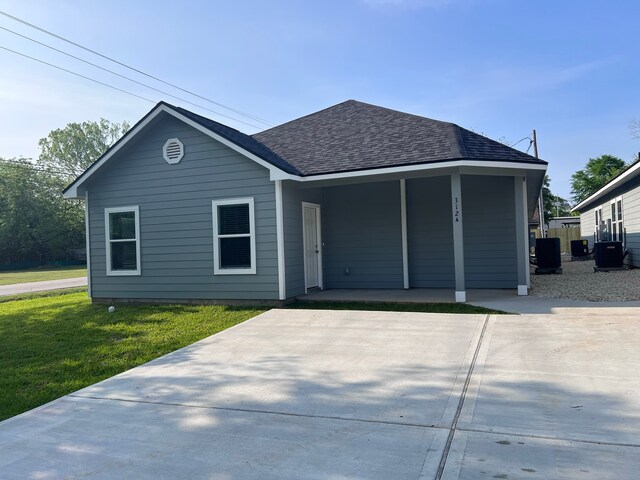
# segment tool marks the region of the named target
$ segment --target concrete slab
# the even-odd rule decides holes
[[[41,291],[60,289],[66,288],[86,286],[87,284],[87,276],[64,279],[54,280],[35,282],[31,282],[0,286],[0,296],[4,296]]]
[[[630,309],[640,315],[640,302],[598,302],[539,297],[530,295],[526,296],[519,296],[516,289],[469,289],[467,293],[467,304],[505,312],[524,314],[560,314],[573,311],[603,315],[605,311],[610,312],[628,313]],[[392,303],[455,303],[455,293],[453,289],[427,289],[413,288],[408,290],[396,289],[344,289],[313,291],[299,297],[298,300],[313,302],[366,302],[373,303],[377,302]]]
[[[0,424],[0,478],[141,478],[273,479],[278,478],[434,479],[523,478],[586,479],[636,478],[640,467],[640,377],[634,369],[640,359],[640,316],[631,314],[586,314],[573,308],[562,314],[508,316],[454,315],[384,312],[273,310],[215,336]]]
[[[245,323],[108,380],[77,392],[76,396],[224,408],[400,423],[427,426],[450,426],[463,385],[486,315],[451,315],[387,312],[288,310],[272,310]]]
[[[640,456],[637,448],[624,446],[502,435],[479,432],[463,432],[457,431],[455,435],[442,480],[506,479],[603,480],[609,479],[613,480],[637,478],[640,471]]]
[[[524,296],[518,296],[515,290],[504,290],[478,289],[467,291],[467,303],[474,305],[505,312],[525,314],[562,314],[575,311],[581,314],[592,314],[603,315],[611,313],[618,314],[627,314],[631,311],[640,314],[640,302],[597,302],[565,299],[537,297],[532,295]]]
[[[347,421],[213,409],[66,397],[29,414],[3,423],[0,432],[0,477],[4,480],[81,478],[120,479],[235,479],[368,478],[372,479],[417,478],[422,474],[433,478],[447,434],[446,430],[371,422]]]
[[[494,316],[489,322],[458,426],[465,429],[562,439],[640,445],[640,379],[636,367],[640,359],[640,317],[608,316],[528,316]]]

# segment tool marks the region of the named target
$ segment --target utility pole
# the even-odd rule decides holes
[[[541,236],[542,238],[546,238],[546,234],[544,226],[544,220],[545,222],[544,213],[544,202],[543,195],[544,179],[543,184],[540,191],[538,205],[540,226]],[[535,158],[539,158],[538,155],[537,137],[535,128],[533,130],[532,139],[533,143],[534,151]]]

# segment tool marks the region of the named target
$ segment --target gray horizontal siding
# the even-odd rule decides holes
[[[462,202],[465,278],[466,288],[517,288],[517,257],[514,177],[475,176],[463,175],[461,179],[462,183]]]
[[[640,267],[640,185],[623,194],[623,218],[626,237],[626,244],[625,245],[629,252],[626,262],[636,267]]]
[[[602,217],[605,223],[611,218],[611,201],[618,197],[622,197],[623,213],[623,226],[625,233],[625,247],[629,252],[624,262],[636,267],[640,267],[640,177],[636,177],[617,188],[602,198],[588,210],[581,213],[581,237],[589,241],[590,248],[593,248],[595,225],[595,210],[602,207]]]
[[[275,189],[266,169],[176,119],[166,118],[158,122],[93,179],[89,185],[92,295],[97,298],[206,299],[216,300],[257,299],[278,299],[277,244],[275,221]],[[254,197],[255,207],[257,275],[213,275],[212,199]],[[142,276],[106,276],[104,208],[139,205],[140,212]],[[167,138],[178,137],[185,146],[185,157],[176,165],[168,165],[162,157],[162,148]]]
[[[401,229],[400,206],[400,189],[398,181],[331,187],[324,188],[324,199],[322,215],[324,267],[325,287],[330,288],[403,288]],[[350,274],[344,272],[348,267]]]
[[[454,274],[452,218],[451,211],[451,187],[450,176],[410,180],[406,181],[407,201],[409,277],[411,287],[422,288],[453,288],[455,284]]]
[[[304,294],[304,281],[303,231],[302,220],[302,202],[308,202],[322,205],[323,190],[319,188],[303,188],[293,182],[285,181],[283,185],[283,221],[285,256],[286,286],[286,298]],[[324,213],[321,207],[321,218]]]

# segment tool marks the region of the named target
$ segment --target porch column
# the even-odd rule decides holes
[[[408,254],[407,225],[406,191],[406,179],[400,179],[400,191],[401,213],[401,227],[402,249],[403,271],[403,283],[404,289],[409,289],[409,277]]]
[[[518,283],[517,285],[518,295],[528,295],[528,286],[530,285],[529,272],[528,221],[527,196],[526,177],[522,176],[514,176],[515,204],[515,217],[516,235],[517,257],[517,269]]]
[[[451,198],[452,204],[453,226],[454,266],[455,264],[455,302],[466,302],[465,278],[464,265],[464,251],[463,228],[462,201],[461,182],[460,173],[455,173],[451,175]]]
[[[282,180],[275,180],[276,221],[277,260],[278,270],[278,296],[279,300],[286,300],[286,295],[285,261],[284,236],[283,203],[282,184]]]

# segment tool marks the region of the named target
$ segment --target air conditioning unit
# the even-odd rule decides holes
[[[570,242],[571,246],[571,257],[585,257],[589,255],[588,246],[588,240],[573,240]]]
[[[538,269],[559,269],[561,266],[560,238],[536,238],[536,257]]]
[[[622,242],[608,242],[599,242],[595,243],[595,264],[597,268],[623,268],[623,257],[624,259]]]

